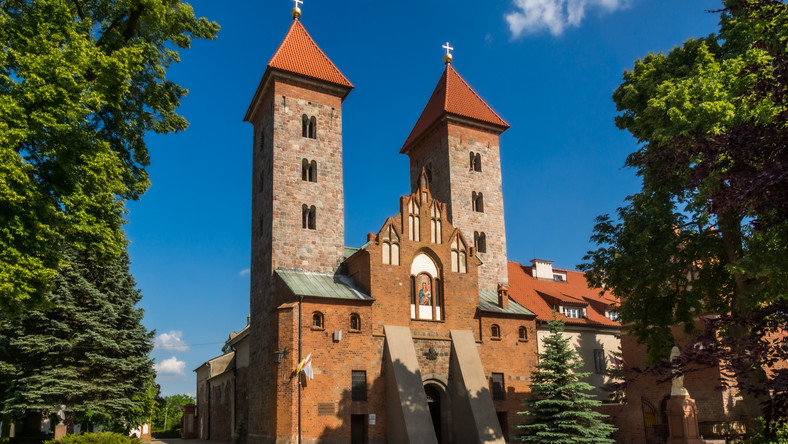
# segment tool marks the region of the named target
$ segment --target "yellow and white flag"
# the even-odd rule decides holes
[[[313,371],[311,363],[311,353],[300,362],[296,370],[296,374],[300,374],[303,371],[305,375],[309,380],[313,380]]]

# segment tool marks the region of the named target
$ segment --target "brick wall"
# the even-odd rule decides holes
[[[647,442],[647,437],[660,429],[665,430],[667,426],[667,418],[665,414],[666,402],[670,395],[671,384],[669,375],[659,376],[639,372],[634,369],[645,369],[647,365],[645,346],[636,343],[635,338],[624,334],[621,339],[623,356],[627,370],[625,376],[629,382],[626,390],[627,406],[614,419],[614,425],[619,428],[617,443],[640,443]],[[684,380],[684,385],[696,403],[699,423],[732,422],[745,420],[746,412],[742,399],[738,396],[735,389],[721,389],[721,373],[717,366],[708,368],[696,368],[686,374]],[[644,410],[650,407],[656,411],[656,427],[648,428],[644,422]],[[690,339],[679,327],[673,327],[673,333],[679,347],[686,346]]]

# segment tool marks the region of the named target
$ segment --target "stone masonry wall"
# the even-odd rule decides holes
[[[446,203],[448,219],[454,226],[461,230],[473,245],[474,232],[484,232],[486,237],[486,253],[478,253],[484,264],[479,271],[479,286],[484,289],[497,290],[498,283],[508,282],[506,242],[499,143],[498,133],[453,122],[443,122],[424,136],[410,152],[411,185],[415,187],[422,167],[429,167],[432,173],[430,188],[436,198]],[[470,152],[481,153],[482,172],[473,171],[470,167]],[[472,192],[483,193],[483,213],[472,210]]]
[[[273,271],[279,268],[334,272],[344,252],[344,203],[342,165],[342,143],[341,98],[334,92],[288,79],[276,77],[272,81],[250,121],[254,123],[252,217],[252,243],[250,305],[250,357],[249,372],[254,375],[255,383],[248,386],[248,437],[254,442],[273,442],[282,418],[269,414],[276,410],[278,388],[275,376],[270,370],[272,357],[276,347],[275,313]],[[302,137],[302,114],[317,118],[317,139]],[[316,229],[303,229],[302,224],[302,208],[304,204],[316,207]],[[303,181],[301,172],[303,158],[317,163],[317,182]]]

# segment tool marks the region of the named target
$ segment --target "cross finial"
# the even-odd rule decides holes
[[[301,16],[301,10],[299,7],[299,5],[304,3],[303,0],[291,0],[295,2],[295,6],[292,10],[292,14],[295,21],[296,20]]]
[[[444,56],[444,60],[446,64],[450,64],[453,58],[451,52],[454,48],[449,45],[449,42],[445,42],[447,43],[441,47],[445,49],[446,49],[446,53]]]

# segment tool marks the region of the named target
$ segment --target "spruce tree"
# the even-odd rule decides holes
[[[569,340],[562,335],[564,328],[563,322],[554,318],[549,324],[551,335],[544,339],[544,352],[539,354],[539,362],[531,377],[531,387],[532,397],[523,401],[523,406],[529,409],[518,414],[534,417],[531,421],[517,426],[524,434],[514,437],[522,442],[561,444],[571,444],[592,443],[597,444],[614,443],[610,436],[616,429],[603,421],[606,416],[591,409],[601,404],[588,393],[593,387],[579,380],[588,376],[588,373],[577,372],[573,371],[583,365],[578,354],[569,344]]]
[[[113,426],[129,427],[145,418],[139,412],[146,402],[146,395],[154,374],[150,353],[153,333],[142,326],[143,310],[135,306],[142,297],[129,270],[129,258],[124,252],[117,260],[108,262],[99,260],[87,253],[68,253],[66,262],[54,280],[54,286],[48,307],[30,311],[17,318],[0,318],[0,381],[0,405],[18,417],[24,414],[52,414],[61,403],[66,405],[69,421],[97,423]]]

